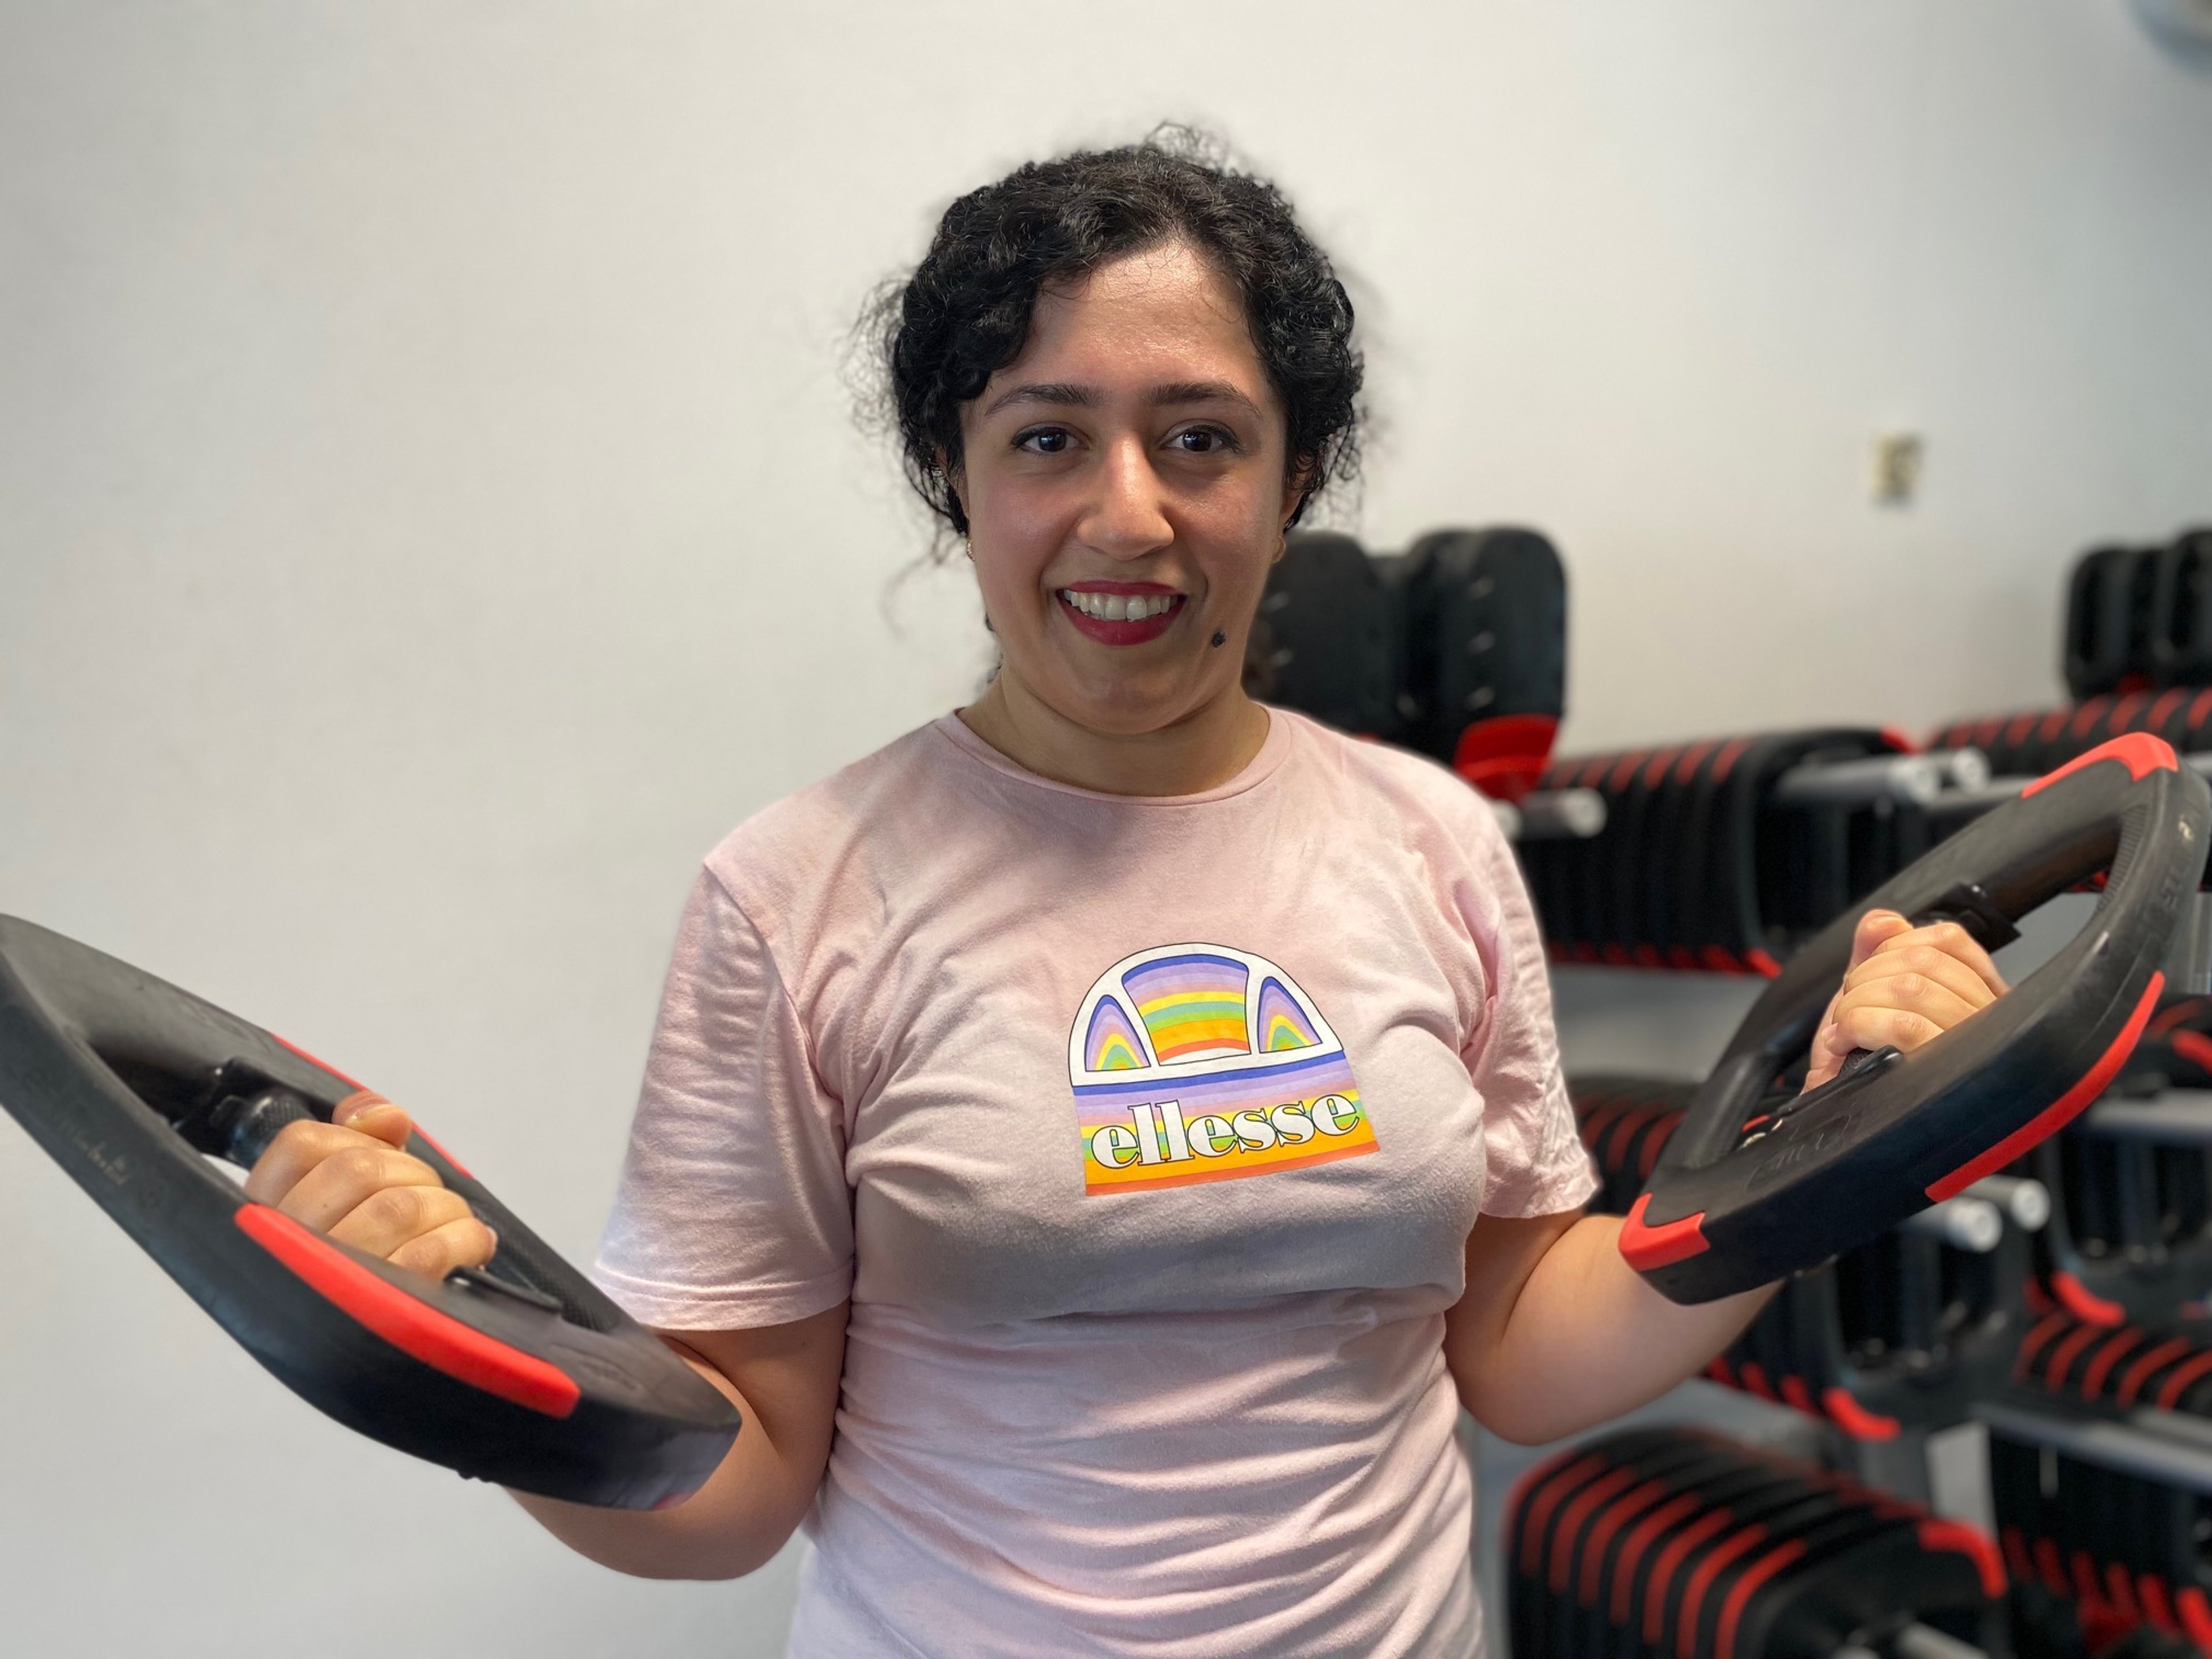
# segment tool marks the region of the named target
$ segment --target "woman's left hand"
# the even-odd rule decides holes
[[[1891,1046],[1910,1052],[2003,995],[2007,987],[1987,951],[1958,923],[1944,921],[1917,927],[1897,912],[1876,909],[1864,915],[1856,930],[1850,967],[1813,1042],[1807,1090],[1832,1080],[1852,1051]]]

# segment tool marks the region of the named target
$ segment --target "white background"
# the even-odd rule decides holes
[[[586,1258],[611,1192],[673,919],[696,859],[739,817],[965,698],[987,660],[975,602],[957,571],[899,580],[926,544],[881,446],[854,430],[841,369],[847,330],[870,285],[917,256],[943,204],[1024,158],[1184,117],[1215,125],[1288,189],[1354,283],[1379,416],[1353,527],[1383,548],[1442,523],[1532,522],[1559,542],[1574,579],[1569,749],[1814,718],[1905,725],[2053,698],[2061,574],[2093,538],[2161,538],[2212,507],[2212,81],[2161,58],[2118,0],[1589,0],[1039,7],[973,4],[113,3],[10,0],[0,7],[0,908],[88,939],[283,1031],[404,1101],[559,1248]],[[791,1562],[735,1585],[630,1582],[567,1555],[505,1499],[334,1429],[260,1372],[4,1120],[0,1120],[0,1650],[28,1655],[775,1653]],[[1869,445],[1895,427],[1926,434],[1925,495],[1906,512],[1869,501]]]

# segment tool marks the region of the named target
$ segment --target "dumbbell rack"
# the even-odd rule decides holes
[[[2075,704],[1958,723],[1920,752],[1898,734],[1858,727],[1768,732],[1553,761],[1549,744],[1565,709],[1565,580],[1555,551],[1533,532],[1437,532],[1401,556],[1369,557],[1349,537],[1295,536],[1262,600],[1247,688],[1346,730],[1425,751],[1485,792],[1518,849],[1561,978],[1554,991],[1570,1062],[1599,1005],[1640,1043],[1606,1056],[1645,1073],[1659,1051],[1692,1075],[1711,1061],[1692,1035],[1704,1016],[1715,1047],[1796,946],[1905,865],[2039,776],[2125,732],[2148,732],[2212,775],[2212,530],[2185,532],[2166,548],[2100,548],[2081,558],[2070,586],[2063,665]],[[2157,1047],[2180,1094],[2132,1087],[2128,1076],[2062,1135],[1985,1183],[1798,1281],[1708,1380],[1687,1384],[1634,1419],[1701,1422],[1804,1456],[1893,1493],[1990,1522],[2004,1519],[1981,1448],[2027,1445],[2107,1483],[2175,1468],[2164,1489],[2196,1504],[2212,1495],[2212,1320],[2201,1344],[2160,1328],[2137,1331],[2212,1291],[2212,916],[2200,899],[2166,974],[2168,989],[2204,999],[2162,1004],[2138,1054]],[[2050,1573],[2025,1534],[2014,1576],[2062,1608],[2109,1613],[2095,1652],[2037,1634],[2018,1659],[2212,1659],[2212,1615],[2185,1630],[2179,1560],[2148,1550]],[[1665,1139],[1665,1107],[1644,1103],[1584,1127],[1632,1194]],[[1503,1608],[1494,1544],[1505,1489],[1540,1455],[1470,1437],[1480,1480],[1487,1603]],[[1979,1649],[1911,1626],[1877,1632],[1887,1659],[1972,1659]],[[1678,971],[1599,975],[1577,989],[1579,964]]]
[[[1865,1433],[1866,1423],[1790,1408],[1769,1382],[1770,1401],[1717,1395],[1708,1383],[1691,1383],[1637,1419],[1717,1423],[1849,1472],[1869,1484],[1991,1523],[1986,1475],[1979,1471],[1981,1435],[1992,1431],[2040,1447],[2063,1447],[2075,1462],[2120,1474],[2180,1457],[2189,1478],[2168,1485],[2196,1497],[2212,1492],[2197,1477],[2212,1475],[2212,1422],[2139,1405],[2127,1422],[2087,1422],[2017,1390],[2004,1398],[1954,1401],[1950,1422],[1905,1422]],[[2191,1089],[2143,1098],[2109,1097],[2094,1106],[2066,1137],[2070,1148],[2124,1146],[2182,1148],[2198,1157],[2212,1148],[2212,1091]],[[2035,1205],[2019,1202],[2035,1186],[2035,1171],[2016,1168],[1984,1200],[1971,1231],[1984,1234],[1979,1244],[1956,1228],[1972,1212],[1930,1212],[1902,1231],[1917,1236],[1906,1248],[1972,1255],[2019,1255],[2033,1231]],[[2171,981],[2201,991],[2212,975],[2212,912],[2202,896],[2168,969]],[[2148,1622],[2148,1602],[2140,1598],[2130,1605],[2141,1623],[2133,1642],[2154,1652],[2158,1643],[2179,1644],[2175,1652],[2212,1651],[2212,1613],[2192,1633],[2174,1613],[2172,1631]],[[1917,1651],[1920,1659],[1960,1659],[1973,1651],[1942,1632],[1892,1632],[1887,1645],[1900,1659]],[[1480,1443],[1475,1449],[1490,1499],[1488,1521],[1495,1538],[1497,1495],[1529,1459]],[[1663,1141],[1631,1110],[1613,1115],[1624,1147],[1644,1167]],[[2136,1564],[2097,1563],[2100,1582],[2107,1568],[2142,1576],[2140,1549]],[[1616,982],[1659,983],[1674,975],[1615,975]],[[2000,796],[2004,785],[1973,787],[1966,788],[1984,799]],[[2094,1309],[2100,1293],[2075,1281],[2075,1291]],[[2045,1150],[2056,1181],[2061,1148],[2055,1143]],[[1985,1235],[1993,1220],[2002,1237],[1995,1248]],[[2017,1334],[2031,1316],[2025,1308],[2014,1313]],[[2052,1651],[2039,1650],[2032,1659],[2069,1659]],[[2212,1376],[2211,1355],[2196,1375]],[[1486,1587],[1498,1606],[1498,1585]],[[2111,1620],[2129,1610],[2114,1606]]]

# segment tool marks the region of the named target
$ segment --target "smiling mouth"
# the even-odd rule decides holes
[[[1180,614],[1188,595],[1165,589],[1136,592],[1101,591],[1090,588],[1064,588],[1054,591],[1066,617],[1077,631],[1095,642],[1115,647],[1146,644],[1166,633]]]
[[[1182,603],[1184,596],[1179,593],[1127,594],[1064,589],[1058,591],[1058,596],[1074,611],[1094,620],[1111,622],[1140,622],[1167,614]]]

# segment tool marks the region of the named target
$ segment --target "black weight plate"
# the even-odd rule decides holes
[[[1413,744],[1449,764],[1455,757],[1461,735],[1472,722],[1508,715],[1538,715],[1556,721],[1564,715],[1566,623],[1566,577],[1556,550],[1544,536],[1522,528],[1444,529],[1419,538],[1410,548],[1405,583],[1407,681],[1424,712]]]
[[[2155,575],[2154,556],[2139,549],[2108,546],[2085,554],[2075,568],[2069,587],[2063,672],[2068,686],[2077,701],[2123,690],[2131,676],[2148,674],[2148,637]]]
[[[324,1118],[361,1086],[260,1029],[125,963],[29,923],[0,916],[0,1102],[94,1200],[263,1365],[319,1409],[371,1437],[471,1476],[576,1502],[630,1509],[659,1506],[695,1492],[721,1461],[739,1426],[730,1402],[548,1247],[464,1168],[419,1133],[407,1145],[497,1231],[500,1245],[489,1272],[433,1282],[329,1238],[246,1196],[187,1137],[250,1095]]]
[[[2186,532],[2156,554],[2150,638],[2150,671],[2154,683],[2167,687],[2199,686],[2212,681],[2212,530]]]
[[[1699,969],[1730,971],[1733,965],[1721,943],[1728,904],[1717,890],[1721,867],[1713,851],[1723,764],[1732,769],[1742,740],[1717,740],[1689,752],[1697,757],[1691,767],[1680,819],[1681,831],[1670,852],[1674,860],[1669,902],[1672,919],[1668,958],[1675,966],[1687,963]]]
[[[1613,826],[1609,822],[1596,836],[1584,838],[1561,838],[1550,843],[1562,850],[1556,869],[1561,905],[1566,916],[1571,960],[1585,963],[1602,962],[1607,930],[1604,914],[1605,884],[1601,872],[1611,853]],[[1620,760],[1618,754],[1589,757],[1568,774],[1567,787],[1592,789],[1604,796],[1606,781]]]
[[[2203,870],[2212,796],[2157,738],[2133,733],[2092,752],[1953,836],[1811,939],[1753,1006],[1674,1137],[1622,1233],[1623,1254],[1664,1293],[1686,1303],[1754,1287],[1851,1247],[2016,1158],[2100,1094],[2146,1025],[2164,982],[2160,969],[2187,893],[2194,892]],[[1943,914],[1971,890],[1974,905],[2013,920],[2102,869],[2110,872],[2093,924],[2000,1001],[1909,1055],[1887,1051],[1819,1090],[1801,1095],[1763,1134],[1746,1143],[1741,1130],[1777,1077],[1802,1055],[1848,960],[1858,913],[1879,906],[1914,916]],[[1960,918],[1982,926],[1971,905]]]
[[[1619,940],[1629,962],[1639,967],[1656,968],[1666,965],[1656,932],[1650,902],[1650,859],[1668,802],[1667,779],[1680,754],[1680,745],[1644,751],[1629,777],[1616,809],[1621,813],[1621,833],[1611,861],[1612,906]]]
[[[1646,815],[1647,832],[1638,852],[1637,878],[1644,896],[1643,936],[1649,939],[1662,965],[1675,969],[1695,967],[1695,954],[1678,927],[1684,896],[1674,890],[1674,874],[1681,862],[1680,852],[1692,790],[1691,781],[1709,750],[1709,744],[1676,745],[1663,773],[1653,783]]]
[[[1397,734],[1398,651],[1392,607],[1373,562],[1352,538],[1327,532],[1294,532],[1286,538],[1283,556],[1273,566],[1255,623],[1247,663],[1247,690],[1258,700],[1297,710],[1342,731],[1386,738]]]
[[[1779,1574],[1743,1595],[1741,1578],[1730,1585],[1727,1599],[1740,1601],[1741,1609],[1728,1650],[1729,1659],[1826,1659],[1855,1630],[1893,1626],[1915,1617],[1984,1614],[1994,1588],[2002,1587],[1986,1542],[1958,1524],[1901,1516],[1893,1526],[1856,1538],[1848,1533],[1807,1540],[1808,1547]],[[1717,1629],[1711,1651],[1722,1652]]]

